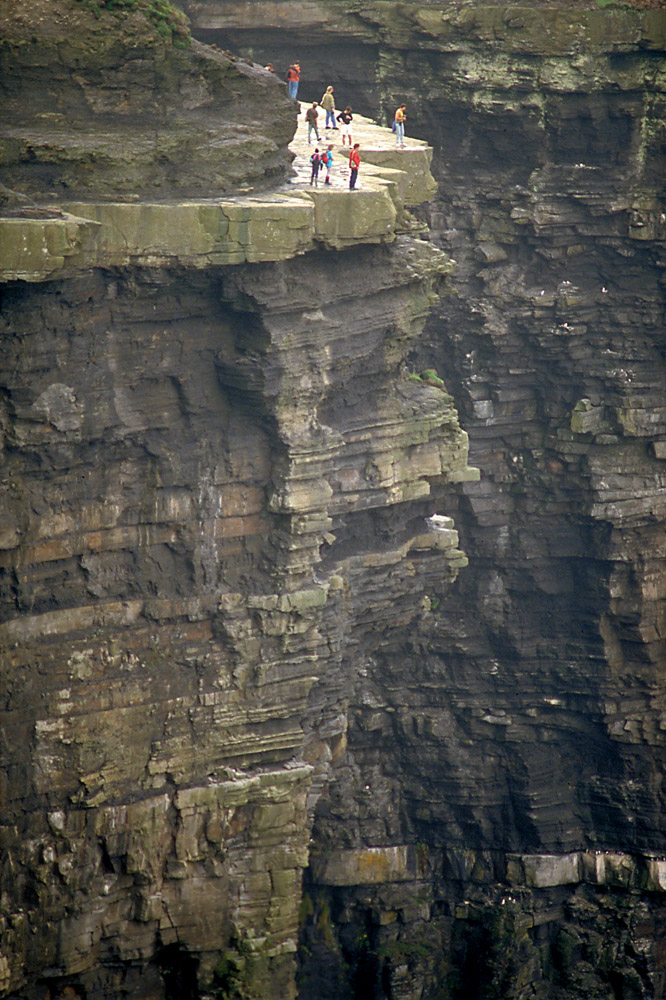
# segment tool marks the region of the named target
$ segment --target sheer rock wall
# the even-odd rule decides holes
[[[189,4],[195,35],[266,62],[301,57],[306,99],[333,82],[339,99],[379,113],[407,100],[410,131],[433,141],[439,194],[428,210],[430,244],[383,229],[380,243],[333,252],[320,247],[306,206],[291,251],[250,258],[246,202],[236,204],[237,265],[220,256],[220,201],[284,177],[294,114],[279,82],[258,67],[199,45],[174,51],[134,16],[125,24],[135,41],[116,44],[113,15],[95,19],[75,0],[47,6],[33,2],[13,5],[2,48],[4,224],[17,224],[34,250],[29,274],[7,267],[2,292],[2,764],[0,989],[11,997],[132,997],[473,998],[658,998],[664,996],[664,603],[665,389],[664,366],[664,20],[660,12],[495,4]],[[136,193],[149,226],[113,227]],[[449,393],[408,376],[409,369],[443,374]],[[455,406],[470,434],[471,460],[484,474],[474,482]],[[454,295],[435,302],[454,257]],[[145,111],[145,80],[160,101]]]
[[[350,703],[371,658],[411,621],[423,618],[467,562],[448,512],[459,483],[479,477],[467,464],[468,439],[440,379],[410,377],[404,361],[445,287],[454,264],[432,244],[397,231],[404,211],[395,171],[355,193],[356,215],[345,231],[306,195],[239,196],[227,183],[234,169],[240,187],[264,184],[275,164],[289,163],[282,132],[295,129],[295,111],[276,81],[262,70],[199,45],[171,50],[135,13],[126,19],[67,0],[48,5],[12,3],[2,48],[5,105],[1,272],[0,407],[0,667],[2,700],[0,778],[0,994],[22,1000],[295,997],[299,910],[317,806],[338,763],[346,766]],[[215,181],[204,188],[207,149],[181,148],[185,119],[195,126],[220,106],[229,120],[229,78],[275,145],[274,156],[238,161],[235,135],[220,134]],[[96,140],[109,123],[104,96],[127,83],[127,58],[137,34],[142,38],[139,74],[156,103],[174,98],[151,141],[151,159],[137,166],[132,154],[138,128],[154,128],[153,109],[121,122],[113,103],[114,163],[98,159]],[[25,76],[25,88],[50,96],[28,123],[19,123],[16,89]],[[194,77],[202,83],[201,104],[183,111],[166,82],[182,94]],[[47,185],[43,170],[56,119],[59,139]],[[280,224],[297,232],[293,243],[273,239]],[[67,155],[69,107],[76,150]]]
[[[421,599],[442,577],[451,581],[464,561],[454,530],[428,535],[429,481],[465,475],[466,444],[449,398],[441,390],[401,379],[399,362],[430,304],[427,291],[442,266],[429,249],[407,245],[325,262],[331,276],[346,292],[322,312],[312,311],[311,288],[321,280],[326,253],[287,263],[197,276],[162,271],[83,275],[67,282],[4,287],[4,390],[3,685],[4,689],[3,820],[5,990],[30,996],[35,977],[83,986],[88,996],[147,995],[193,954],[201,987],[223,988],[226,973],[219,956],[233,943],[248,964],[241,972],[262,996],[269,969],[277,996],[291,995],[301,871],[307,864],[312,810],[333,759],[344,752],[349,677],[364,650],[422,611]],[[381,542],[368,530],[375,516],[383,526]]]
[[[409,359],[418,368],[433,365],[454,395],[482,481],[464,486],[454,515],[471,562],[452,590],[431,602],[429,614],[371,657],[357,680],[346,758],[318,812],[303,935],[304,997],[662,997],[665,991],[663,946],[664,748],[666,397],[664,322],[666,211],[664,196],[664,13],[575,4],[368,4],[250,5],[273,33],[263,42],[249,19],[233,15],[224,0],[188,4],[196,31],[271,60],[301,58],[303,99],[315,99],[332,82],[339,100],[390,114],[400,100],[408,104],[408,131],[433,141],[439,194],[426,213],[435,242],[457,260],[455,295],[442,302]]]

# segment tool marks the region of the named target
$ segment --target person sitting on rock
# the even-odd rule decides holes
[[[347,106],[344,110],[337,115],[337,120],[341,125],[341,131],[342,145],[345,146],[345,138],[348,138],[350,149],[352,145],[352,125],[351,125],[353,118],[351,107]]]
[[[318,119],[317,102],[313,102],[311,106],[306,111],[305,117],[308,128],[308,144],[311,143],[312,132],[314,131],[317,141],[320,141],[320,136],[318,131],[317,122]]]
[[[331,128],[337,130],[335,114],[335,101],[333,91],[333,86],[328,86],[320,102],[320,106],[326,111],[326,121],[325,128],[327,129]]]

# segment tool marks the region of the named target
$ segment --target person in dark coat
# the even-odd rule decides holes
[[[345,138],[348,138],[350,149],[352,144],[352,125],[351,125],[353,118],[351,107],[347,106],[344,110],[337,115],[337,120],[341,126],[341,131],[342,145],[345,146]]]
[[[320,141],[320,136],[318,131],[317,120],[318,119],[317,102],[313,102],[311,106],[306,110],[305,117],[308,128],[308,144],[310,144],[313,130],[314,131],[317,141]]]
[[[320,168],[322,165],[322,157],[320,156],[318,146],[310,157],[311,169],[311,176],[310,185],[318,186],[318,175]]]

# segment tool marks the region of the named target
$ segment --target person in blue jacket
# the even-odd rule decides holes
[[[321,155],[321,159],[322,167],[326,167],[326,173],[325,184],[330,185],[331,170],[333,162],[333,145],[329,145],[325,151]]]

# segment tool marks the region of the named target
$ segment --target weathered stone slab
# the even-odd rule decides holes
[[[373,847],[362,849],[342,851],[334,851],[328,858],[315,862],[318,868],[321,864],[321,873],[317,876],[323,884],[345,886],[378,884],[392,882],[408,881],[416,876],[415,865],[409,848],[405,845],[390,847]]]
[[[523,867],[526,884],[539,888],[575,883],[581,880],[581,858],[578,852],[568,854],[556,855],[522,855],[520,859]]]
[[[63,212],[57,212],[58,217],[34,218],[25,217],[13,218],[0,218],[0,280],[44,281],[82,264],[85,259],[84,250],[94,237],[97,227],[93,221]]]
[[[220,202],[140,203],[132,204],[110,203],[71,203],[70,210],[99,223],[99,231],[91,266],[125,266],[131,263],[146,266],[165,266],[174,265],[202,268],[214,265],[287,259],[311,247],[313,232],[313,209],[308,199],[298,195],[282,196],[276,194],[265,198],[241,198]]]
[[[391,242],[395,237],[396,212],[393,201],[386,186],[377,184],[376,191],[367,187],[361,191],[331,190],[324,189],[309,192],[315,207],[314,236],[328,247],[340,248],[362,242],[368,243]]]
[[[400,200],[404,206],[411,207],[429,201],[434,197],[437,187],[436,183],[430,171],[433,151],[426,143],[411,139],[408,148],[402,149],[393,147],[390,138],[382,144],[364,143],[362,152],[364,160],[382,169],[382,175],[394,181],[397,186]]]

